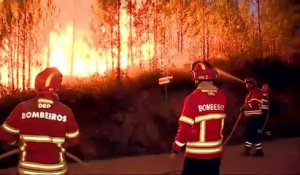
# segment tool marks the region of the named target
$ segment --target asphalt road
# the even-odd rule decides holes
[[[279,139],[268,142],[264,142],[263,146],[265,153],[265,157],[252,157],[254,156],[247,157],[240,154],[243,149],[243,145],[236,145],[226,146],[221,166],[221,174],[227,175],[238,174],[245,174],[250,175],[254,174],[289,175],[293,174],[296,175],[300,175],[300,138],[290,138],[288,139]],[[92,175],[129,175],[134,174],[139,175],[172,174],[180,174],[184,155],[180,154],[173,156],[169,154],[162,154],[158,155],[141,156],[120,158],[116,159],[99,160],[81,163],[69,163],[69,174]],[[15,174],[16,170],[15,166],[7,169],[0,169],[0,174]]]

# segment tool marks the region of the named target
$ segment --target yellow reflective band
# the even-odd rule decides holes
[[[20,138],[25,141],[28,142],[49,142],[59,144],[59,143],[63,143],[65,142],[65,138],[61,137],[52,137],[48,136],[32,135],[21,135],[21,137]]]
[[[22,151],[21,156],[21,160],[23,161],[27,160],[26,159],[27,152],[26,151]]]
[[[175,143],[177,145],[180,147],[182,147],[186,144],[184,143],[182,143],[176,140]]]
[[[58,171],[50,171],[44,172],[46,171],[41,171],[29,170],[23,169],[19,167],[18,170],[19,168],[19,173],[22,175],[22,174],[27,175],[62,175],[66,174],[67,169],[66,168],[62,170]]]
[[[208,154],[217,153],[222,151],[222,146],[214,148],[191,148],[187,147],[186,149],[186,153],[190,153],[201,154]]]
[[[29,169],[42,170],[50,170],[52,171],[57,170],[61,170],[65,168],[66,166],[67,165],[63,163],[59,164],[42,164],[40,163],[28,162],[23,161],[19,163],[19,166],[25,168]]]
[[[43,98],[39,98],[38,101],[38,103],[44,103],[53,104],[54,103],[53,100]]]
[[[194,124],[194,120],[188,117],[184,116],[180,116],[179,121],[192,125]]]
[[[217,119],[221,119],[226,117],[226,114],[224,113],[216,113],[214,114],[210,114],[199,116],[198,115],[195,119],[195,122],[199,122],[207,120]]]
[[[223,139],[223,134],[224,122],[225,122],[224,119],[222,119],[220,132],[221,140]]]
[[[222,143],[222,139],[220,140],[214,141],[198,142],[188,142],[187,145],[189,147],[213,147],[220,146]]]
[[[74,138],[78,136],[79,134],[79,130],[76,131],[71,133],[66,133],[66,137],[69,138]]]
[[[260,100],[256,98],[252,98],[254,99],[249,100],[249,102],[256,101],[260,102]]]
[[[51,82],[52,78],[56,72],[52,73],[47,77],[47,78],[45,82],[45,87],[49,87]]]
[[[254,144],[254,146],[261,146],[263,144],[259,143],[258,144]]]
[[[247,116],[257,114],[258,115],[262,114],[262,111],[260,110],[253,110],[251,111],[244,111],[244,114]]]
[[[2,123],[4,124],[2,126],[4,130],[10,133],[15,134],[19,134],[20,130],[19,132],[19,129],[14,128],[10,126],[6,123]]]
[[[205,142],[206,128],[206,122],[205,121],[201,121],[200,126],[200,142]]]
[[[216,93],[218,91],[213,89],[214,90],[205,90],[201,89],[201,91],[207,93],[208,92],[212,93]],[[199,87],[198,89],[200,89]]]

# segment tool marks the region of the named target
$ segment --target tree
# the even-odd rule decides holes
[[[2,35],[1,44],[1,49],[4,53],[2,55],[5,61],[3,65],[7,64],[8,68],[7,76],[9,77],[8,87],[9,85],[11,92],[18,88],[20,88],[24,90],[30,88],[32,76],[31,73],[32,66],[34,66],[33,62],[34,56],[40,53],[43,45],[43,43],[39,42],[39,37],[42,30],[45,26],[41,25],[42,20],[43,16],[42,5],[41,0],[14,0],[10,1],[8,0],[4,0],[2,5],[1,12],[2,16],[1,37]],[[50,2],[51,0],[47,1]]]
[[[116,65],[117,73],[117,80],[120,80],[121,76],[121,71],[120,64],[121,54],[120,56],[121,50],[121,45],[120,24],[120,16],[121,0],[97,0],[96,6],[92,6],[94,14],[93,25],[92,23],[91,28],[94,32],[95,30],[94,36],[95,38],[94,43],[98,46],[100,46],[108,43],[102,43],[106,41],[102,39],[104,34],[105,35],[109,34],[110,42],[111,57],[112,63],[111,68],[113,69],[115,68],[114,61],[115,55],[117,58],[117,67]],[[115,53],[115,49],[113,48],[117,48],[117,53]]]

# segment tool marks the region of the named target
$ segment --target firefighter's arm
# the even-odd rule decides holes
[[[190,134],[192,126],[194,123],[194,119],[193,114],[195,114],[193,111],[191,101],[192,100],[186,99],[184,102],[182,113],[179,119],[179,125],[175,139],[172,146],[172,152],[176,153],[182,151],[185,147],[187,140],[188,142],[188,137]]]
[[[74,115],[72,111],[71,110],[68,116],[67,125],[67,130],[65,135],[66,139],[66,141],[67,141],[65,146],[68,147],[77,145],[79,142],[79,137],[80,133],[79,132],[79,128],[75,119]]]
[[[191,121],[191,119],[185,116],[181,116],[179,120],[179,126],[176,137],[175,136],[175,141],[173,142],[172,149],[173,152],[176,153],[184,150],[187,140],[187,136],[189,135],[191,128],[192,125],[187,123],[186,123],[188,119],[190,123]],[[187,120],[186,121],[182,121],[185,120]]]
[[[260,109],[263,97],[263,95],[262,91],[256,90],[253,94],[252,92],[252,96],[250,100],[249,99],[249,103],[247,103],[246,109],[258,110]]]
[[[251,95],[251,98],[249,99],[244,113],[245,115],[245,117],[260,117],[262,113],[261,106],[263,95],[262,96],[262,91],[258,89],[257,89],[253,90],[253,91]]]
[[[1,140],[6,142],[11,145],[15,145],[16,144],[18,140],[18,136],[20,132],[20,115],[21,115],[19,111],[19,107],[17,106],[11,113],[7,119],[4,122],[0,128],[0,138]]]

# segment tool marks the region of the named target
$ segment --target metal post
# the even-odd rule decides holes
[[[168,115],[169,108],[168,107],[168,91],[167,86],[169,85],[165,84],[164,87],[165,85],[165,106],[166,114]],[[169,147],[169,145],[171,140],[170,135],[170,125],[169,118],[168,116],[166,120],[167,124],[167,133],[168,135],[167,140],[168,138],[167,143]]]
[[[168,97],[167,84],[165,84],[165,97],[166,109],[168,108]]]

